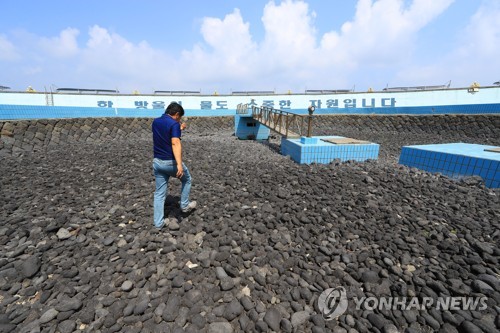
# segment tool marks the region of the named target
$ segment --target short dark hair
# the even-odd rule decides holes
[[[179,104],[175,102],[171,102],[168,106],[165,111],[165,113],[172,116],[178,113],[181,117],[184,116],[184,112],[185,114],[183,107]]]

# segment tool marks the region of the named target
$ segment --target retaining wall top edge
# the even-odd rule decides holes
[[[465,116],[469,117],[480,116],[489,116],[500,117],[500,113],[479,113],[471,114],[463,113],[461,114],[317,114],[313,116],[322,117],[343,117],[347,116],[352,117],[417,117],[456,117]],[[8,119],[4,119],[0,118],[0,122],[23,121],[57,120],[65,120],[88,119],[154,119],[158,117],[81,117],[75,118],[69,117],[71,118],[26,118]],[[234,115],[222,115],[220,116],[184,116],[183,119],[198,118],[225,118],[234,117]]]
[[[65,120],[98,119],[154,119],[158,117],[80,117],[78,118],[29,118],[7,119],[1,119],[0,117],[0,122],[5,122],[26,121],[30,121],[53,120]],[[224,118],[235,117],[232,115],[228,116],[184,116],[183,119],[200,118]]]
[[[459,113],[449,114],[406,114],[401,114],[317,114],[313,116],[329,117],[334,116],[334,117],[343,116],[369,117],[399,117],[403,116],[410,117],[446,117],[469,116],[500,116],[500,113],[477,113],[471,114],[465,113],[457,114]]]

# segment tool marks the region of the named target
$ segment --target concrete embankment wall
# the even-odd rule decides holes
[[[47,146],[69,143],[96,143],[114,140],[146,140],[151,138],[151,128],[152,118],[82,118],[78,119],[50,119],[32,120],[0,121],[0,154],[4,155],[11,154],[17,155],[22,153],[40,150]],[[188,118],[189,131],[202,134],[215,133],[219,130],[231,130],[233,126],[233,117],[218,117],[208,118],[207,117]]]
[[[496,115],[443,115],[421,116],[396,115],[392,116],[364,115],[319,116],[314,124],[316,134],[329,134],[330,129],[378,133],[387,132],[416,133],[448,134],[451,133],[468,137],[491,137],[494,135],[500,136],[500,114]]]
[[[44,147],[66,143],[96,143],[114,140],[151,140],[151,118],[84,118],[80,119],[67,119],[0,121],[0,155],[16,155],[44,149]],[[389,116],[373,115],[327,115],[316,117],[313,129],[314,135],[336,135],[369,137],[378,134],[413,134],[420,135],[431,134],[435,137],[441,134],[447,136],[451,134],[458,139],[465,138],[483,139],[488,142],[495,144],[500,139],[500,115],[444,115],[422,116],[394,115]],[[193,117],[186,120],[189,125],[188,133],[204,135],[222,133],[229,133],[233,132],[234,122],[233,117]]]

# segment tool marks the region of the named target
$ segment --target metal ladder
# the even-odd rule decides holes
[[[46,106],[54,106],[54,102],[53,93],[51,92],[45,92]]]

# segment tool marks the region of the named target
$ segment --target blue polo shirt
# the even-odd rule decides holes
[[[155,118],[152,124],[153,139],[154,151],[154,157],[163,160],[176,160],[173,153],[171,139],[175,137],[176,138],[181,138],[181,133],[180,124],[168,115],[164,113],[161,117]]]

